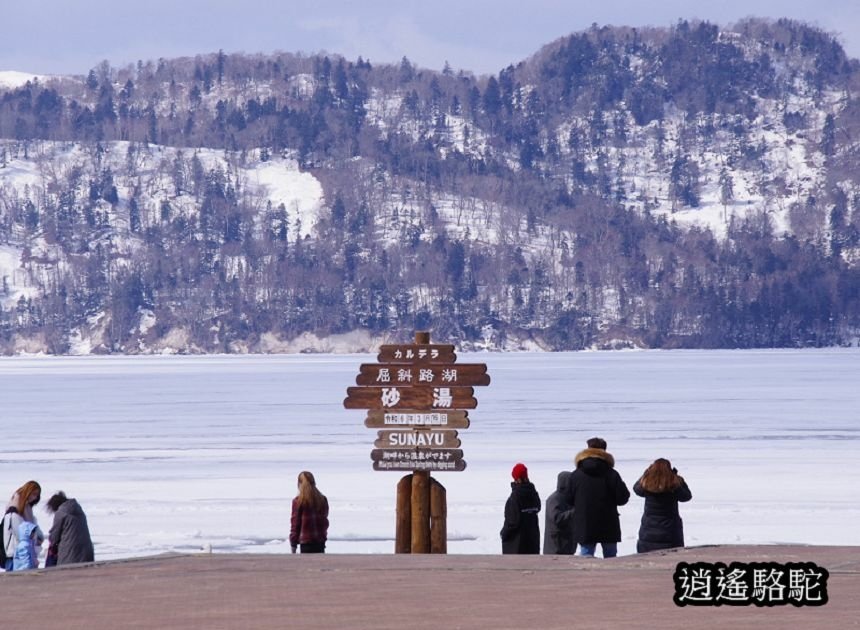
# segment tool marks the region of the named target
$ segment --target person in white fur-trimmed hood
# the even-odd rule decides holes
[[[571,474],[567,488],[567,501],[573,508],[573,540],[580,546],[580,555],[593,557],[596,551],[597,543],[601,544],[604,558],[617,556],[617,544],[621,539],[621,534],[618,507],[626,504],[630,496],[629,490],[619,474],[614,468],[615,462],[613,456],[606,451],[606,442],[601,438],[592,438],[587,441],[588,448],[577,454],[575,458],[576,469]]]

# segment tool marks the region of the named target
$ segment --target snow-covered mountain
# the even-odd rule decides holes
[[[550,43],[530,58],[489,78],[418,69],[406,59],[395,67],[321,56],[216,54],[115,68],[104,63],[84,77],[0,77],[0,188],[0,350],[57,352],[264,351],[319,348],[334,334],[363,343],[414,328],[430,327],[446,337],[479,347],[532,348],[824,345],[853,342],[860,324],[860,182],[857,175],[858,66],[829,34],[796,22],[751,20],[729,27],[682,22],[669,29],[595,28]]]

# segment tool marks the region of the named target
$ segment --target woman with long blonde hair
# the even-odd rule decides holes
[[[2,528],[2,540],[7,560],[4,568],[8,571],[12,569],[14,554],[19,541],[18,536],[19,526],[26,521],[38,525],[32,508],[41,500],[41,485],[32,479],[21,486],[12,496],[8,504],[0,524]],[[36,546],[41,545],[44,539],[42,532],[36,526],[34,541]]]
[[[691,500],[692,494],[685,481],[667,459],[659,458],[652,463],[634,485],[633,490],[637,495],[645,498],[645,504],[636,548],[639,553],[684,546],[683,523],[679,513],[678,503]]]
[[[290,542],[292,552],[296,554],[297,548],[301,548],[301,553],[324,553],[329,523],[328,519],[329,509],[327,499],[317,488],[313,474],[307,471],[302,471],[298,476],[298,492],[292,503]]]

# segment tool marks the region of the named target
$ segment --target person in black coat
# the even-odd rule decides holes
[[[543,555],[558,554],[573,555],[577,546],[573,540],[572,520],[573,516],[573,507],[567,503],[565,492],[571,475],[571,471],[562,471],[558,476],[556,491],[551,494],[546,501]]]
[[[511,494],[506,503],[504,524],[500,532],[503,554],[540,554],[540,536],[538,514],[541,509],[541,500],[533,484],[529,481],[527,468],[523,463],[517,463],[512,470]]]
[[[570,477],[567,490],[567,501],[573,508],[573,540],[580,545],[580,556],[594,556],[597,543],[601,543],[604,558],[617,556],[617,544],[621,539],[621,534],[618,507],[628,503],[630,492],[620,475],[614,468],[614,457],[605,450],[606,442],[600,438],[593,438],[588,441],[589,447],[577,454],[575,459],[576,467]]]
[[[685,481],[667,459],[660,458],[653,462],[634,485],[633,489],[636,494],[646,499],[637,542],[637,551],[641,553],[684,546],[683,523],[679,513],[678,503],[691,500],[692,494]]]

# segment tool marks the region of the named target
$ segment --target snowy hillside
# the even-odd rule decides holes
[[[0,352],[270,352],[285,348],[323,350],[343,345],[326,339],[377,339],[407,329],[431,327],[470,347],[568,349],[588,348],[817,346],[853,343],[860,329],[860,204],[858,62],[850,60],[832,35],[796,21],[750,19],[731,26],[682,21],[668,28],[596,27],[560,38],[491,77],[416,68],[406,57],[396,67],[326,55],[211,54],[117,67],[103,63],[80,79],[41,78],[37,83],[8,72],[0,89],[0,260],[5,283],[0,296]]]
[[[6,89],[11,88],[16,88],[24,85],[29,81],[37,80],[41,81],[45,81],[48,77],[44,75],[40,75],[17,71],[6,70],[4,71],[0,71],[0,88]]]

